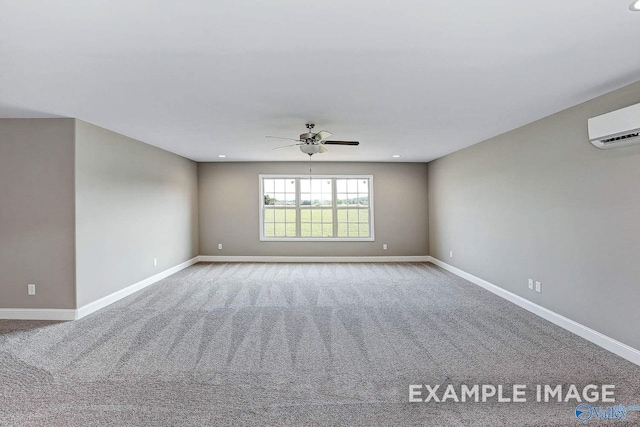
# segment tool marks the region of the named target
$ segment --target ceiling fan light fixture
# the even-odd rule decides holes
[[[634,0],[629,7],[630,10],[633,11],[640,11],[640,0]]]
[[[315,144],[305,144],[300,146],[300,150],[304,153],[310,155],[318,153],[320,150],[320,146]]]
[[[395,154],[391,156],[394,158],[398,158],[402,157],[398,154]]]
[[[226,158],[226,155],[222,154],[220,154],[219,153],[218,158]]]

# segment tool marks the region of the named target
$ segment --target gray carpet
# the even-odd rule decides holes
[[[0,321],[0,426],[258,425],[576,425],[575,403],[408,403],[408,384],[528,384],[615,384],[617,403],[640,405],[640,368],[579,338],[431,264],[212,264],[200,263],[76,322]],[[628,414],[627,425],[640,424],[640,412]],[[596,419],[583,424],[598,425]]]

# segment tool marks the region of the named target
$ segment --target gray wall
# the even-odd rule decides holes
[[[80,307],[192,258],[198,255],[197,182],[197,164],[182,157],[93,125],[77,120],[76,125],[76,201],[77,303]],[[158,266],[153,265],[154,256],[158,261]]]
[[[640,146],[608,151],[598,150],[588,142],[587,118],[640,102],[640,82],[629,86],[429,163],[429,185],[430,251],[433,256],[633,347],[640,348],[640,309],[640,185]],[[541,280],[543,293],[539,294],[527,288],[527,278]],[[449,258],[449,250],[454,250],[454,258]]]
[[[75,308],[74,228],[74,119],[0,119],[0,308]],[[27,296],[28,283],[36,283],[36,296]]]
[[[428,256],[427,177],[427,165],[414,163],[327,163],[313,162],[313,174],[370,174],[374,176],[375,242],[259,242],[258,176],[262,173],[305,174],[309,172],[309,162],[271,162],[249,163],[239,162],[235,163],[199,163],[200,255],[237,256],[257,256],[262,255],[285,256]],[[382,251],[382,243],[388,243],[388,251]],[[217,243],[223,243],[223,250],[217,250]]]

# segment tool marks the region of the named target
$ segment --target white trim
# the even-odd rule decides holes
[[[260,239],[261,242],[293,242],[291,243],[300,242],[373,242],[376,240],[372,237],[361,238],[349,237],[323,237],[325,238],[317,237],[288,237],[290,238],[283,237],[279,237],[273,238],[269,237],[265,237]]]
[[[54,309],[44,308],[40,309],[24,308],[0,308],[0,319],[21,320],[42,320],[65,321],[75,320],[76,310],[74,309]]]
[[[199,257],[195,257],[178,265],[138,282],[95,301],[85,305],[77,309],[76,319],[82,318],[121,299],[130,295],[155,283],[192,265],[199,261]]]
[[[429,262],[430,256],[334,256],[236,256],[199,256],[199,262],[244,262],[267,263],[365,263],[388,262]]]
[[[54,320],[65,321],[76,320],[86,316],[119,300],[134,293],[198,262],[200,257],[195,257],[189,260],[127,287],[77,309],[41,309],[19,308],[0,308],[0,319],[42,320]]]
[[[289,174],[259,174],[259,191],[258,198],[259,204],[258,208],[259,212],[259,241],[264,242],[375,242],[374,202],[374,176],[370,174],[368,175],[337,175],[325,174],[321,175]],[[302,210],[311,208],[312,207],[301,207],[300,190],[300,180],[305,178],[320,179],[326,178],[332,180],[332,194],[334,198],[334,203],[330,206],[319,206],[321,208],[333,211],[334,237],[264,237],[264,178],[271,179],[287,179],[291,178],[296,180],[296,205],[278,207],[282,209],[291,208],[295,208],[297,213],[296,222],[296,233],[300,234],[300,219]],[[339,209],[348,209],[348,207],[340,207],[336,205],[337,198],[336,185],[336,179],[362,179],[369,179],[369,204],[368,208],[369,214],[369,237],[335,237],[337,233],[337,225],[336,214]]]
[[[430,262],[491,292],[565,329],[637,365],[640,365],[640,350],[636,349],[594,330],[515,294],[484,280],[430,256]]]

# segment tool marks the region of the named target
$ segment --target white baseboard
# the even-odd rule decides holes
[[[607,336],[548,309],[484,280],[430,256],[432,263],[493,293],[579,336],[637,365],[640,365],[640,350],[636,349]]]
[[[86,316],[117,301],[167,277],[187,267],[199,262],[199,257],[195,257],[187,261],[127,287],[77,309],[38,309],[16,308],[0,308],[0,319],[42,320],[58,320],[63,321],[76,320]]]
[[[65,321],[75,320],[76,313],[76,309],[50,309],[46,308],[40,309],[18,308],[0,308],[0,319],[21,320],[42,320]]]
[[[199,262],[199,257],[194,257],[194,258],[166,270],[111,294],[93,302],[85,305],[76,310],[76,319],[80,319],[125,297],[130,295],[155,283],[192,265]]]
[[[429,262],[430,256],[335,256],[331,257],[327,256],[250,256],[199,256],[199,262],[245,262],[268,263],[352,263],[399,262]]]

